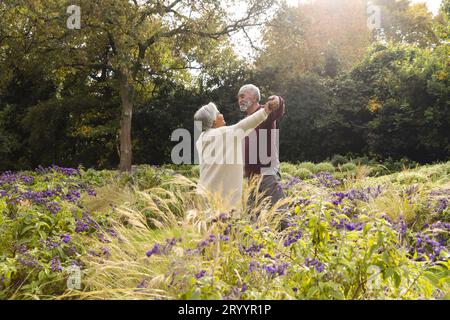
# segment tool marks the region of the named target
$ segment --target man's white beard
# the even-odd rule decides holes
[[[251,101],[245,101],[240,105],[240,109],[242,112],[246,112],[248,108],[250,108],[252,105]]]

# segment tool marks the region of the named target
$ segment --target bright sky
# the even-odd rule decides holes
[[[254,53],[249,42],[242,32],[232,36],[233,42],[235,45],[236,51],[239,56],[252,59],[254,57]],[[438,13],[442,0],[409,0],[413,3],[421,3],[425,2],[429,10],[435,15]],[[248,33],[252,40],[256,47],[260,46],[260,32],[257,28],[248,29]],[[288,5],[295,6],[300,2],[310,2],[315,0],[285,0]]]
[[[437,14],[442,0],[411,0],[412,3],[416,3],[425,2],[427,5],[430,11],[435,15]],[[312,0],[286,0],[286,2],[290,5],[297,5],[299,1],[300,2],[307,2]]]

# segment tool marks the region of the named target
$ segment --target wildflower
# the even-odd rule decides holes
[[[260,266],[259,262],[251,261],[249,265],[249,271],[252,272],[255,270],[256,270],[256,268]]]
[[[439,214],[442,214],[448,206],[448,200],[446,199],[440,199],[438,204],[435,209],[435,212]]]
[[[220,240],[223,241],[229,241],[229,237],[224,235],[220,235]]]
[[[54,202],[53,202],[49,204],[48,203],[47,208],[53,213],[51,214],[55,214],[58,213],[61,209],[61,207],[58,203]]]
[[[71,236],[67,234],[62,234],[64,235],[61,235],[62,240],[64,243],[68,243],[71,239]]]
[[[62,269],[59,259],[55,258],[54,257],[51,261],[51,268],[53,272],[59,271],[63,270]]]
[[[199,249],[201,249],[207,246],[209,245],[207,244],[211,243],[207,240],[203,240],[199,242],[197,246],[198,246]]]
[[[135,287],[138,288],[146,288],[147,286],[146,280],[144,279],[142,279],[140,283]]]
[[[30,176],[23,176],[21,177],[25,184],[32,184],[34,181],[34,177]]]
[[[162,249],[162,245],[161,245],[157,243],[156,243],[151,250],[147,251],[146,253],[147,257],[149,257],[153,255],[154,254],[160,254]]]
[[[231,231],[231,225],[228,225],[226,229],[224,230],[223,234],[225,235],[229,235]]]
[[[287,247],[298,241],[301,237],[302,235],[302,231],[298,230],[296,230],[290,232],[287,238],[284,242],[284,247]]]
[[[245,254],[246,253],[252,255],[255,253],[259,253],[263,246],[262,244],[257,245],[254,243],[247,248],[244,247]]]
[[[263,268],[269,275],[274,275],[278,274],[280,276],[284,275],[286,268],[290,265],[287,263],[283,263],[279,265],[274,264],[270,265],[264,265]]]
[[[113,229],[107,229],[106,232],[112,236],[112,237],[117,238],[118,236],[117,232]]]
[[[199,279],[205,276],[206,272],[205,270],[203,270],[199,271],[199,272],[195,274],[195,278],[198,279]]]
[[[341,184],[341,182],[333,177],[330,172],[320,172],[320,173],[313,175],[310,177],[317,179],[320,185],[321,185],[328,188],[332,188],[337,186]]]
[[[89,229],[89,226],[84,222],[81,220],[76,220],[76,225],[75,232],[80,233],[86,231],[90,230]]]
[[[222,213],[219,215],[219,219],[222,221],[225,221],[229,219],[228,215],[226,213]]]
[[[244,292],[248,290],[248,286],[247,283],[244,283],[241,289],[241,292]]]
[[[319,261],[315,258],[306,258],[305,261],[305,265],[308,267],[313,267],[319,272],[323,272],[325,267],[325,265],[321,262]]]

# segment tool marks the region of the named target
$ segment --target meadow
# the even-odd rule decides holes
[[[450,223],[450,162],[418,166],[396,166],[335,159],[337,161],[320,163],[282,163],[282,188],[288,197],[273,207],[269,207],[264,197],[259,197],[256,207],[226,213],[220,209],[220,199],[202,199],[195,192],[198,166],[134,166],[132,173],[82,168],[40,167],[33,171],[7,172],[0,174],[0,299],[358,299],[450,299],[450,277],[449,241]],[[80,270],[78,288],[70,287],[68,283],[74,269]],[[245,188],[244,199],[253,188],[253,184]]]

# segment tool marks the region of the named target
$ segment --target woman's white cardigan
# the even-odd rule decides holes
[[[235,125],[209,129],[202,133],[196,143],[196,147],[199,155],[200,167],[200,176],[198,184],[198,192],[216,199],[222,206],[222,210],[228,210],[232,208],[240,208],[242,203],[243,175],[244,166],[242,152],[242,146],[243,138],[248,135],[261,123],[269,116],[263,108],[253,114],[240,121]]]

